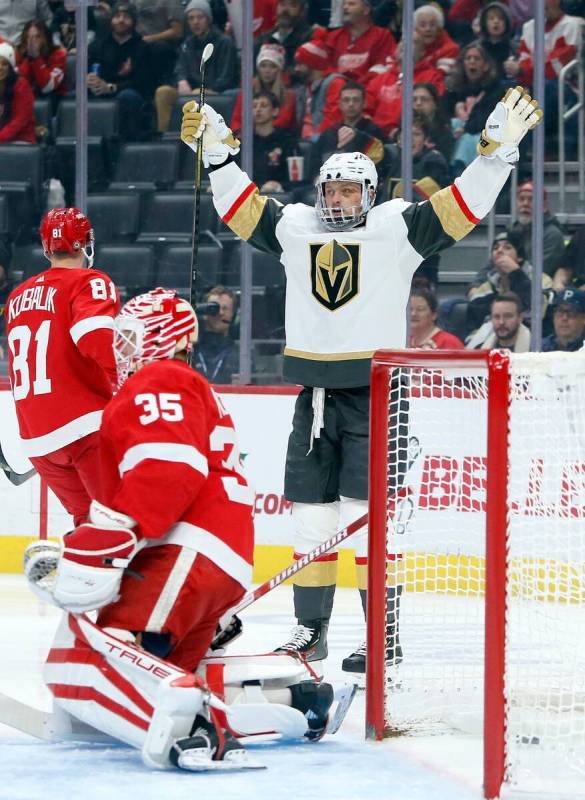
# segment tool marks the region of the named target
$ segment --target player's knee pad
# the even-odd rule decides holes
[[[339,502],[321,504],[313,503],[300,503],[294,502],[292,509],[292,515],[294,527],[294,542],[295,552],[305,554],[336,534],[339,522]]]
[[[368,501],[345,497],[340,497],[340,528],[343,529],[368,512]],[[356,552],[356,558],[367,558],[368,534],[368,526],[364,525],[361,529],[355,532],[348,541]]]

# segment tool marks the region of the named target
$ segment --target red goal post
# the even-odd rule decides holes
[[[366,694],[366,736],[372,740],[399,734],[470,732],[483,736],[483,778],[485,798],[499,797],[502,785],[541,790],[546,782],[538,773],[546,763],[558,782],[561,766],[567,770],[569,792],[574,784],[585,790],[585,605],[585,355],[579,353],[511,354],[505,351],[402,351],[377,351],[372,366],[369,527],[368,646]]]

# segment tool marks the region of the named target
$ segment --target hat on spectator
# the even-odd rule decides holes
[[[12,258],[10,247],[4,240],[0,239],[0,266],[4,268],[5,272],[8,273],[10,266]]]
[[[257,66],[264,61],[269,61],[275,64],[282,70],[284,69],[285,61],[285,51],[283,46],[275,43],[276,44],[265,44],[261,46],[256,61]]]
[[[112,9],[112,16],[113,16],[119,13],[125,13],[132,18],[133,22],[136,24],[138,16],[136,7],[130,2],[126,2],[123,0],[118,0],[120,1],[115,3]]]
[[[553,307],[557,307],[561,305],[570,305],[577,306],[581,312],[585,313],[585,292],[577,289],[568,288],[561,291],[556,292],[553,301]]]
[[[303,64],[313,69],[321,70],[325,70],[329,67],[328,53],[326,48],[319,43],[314,41],[309,41],[297,48],[294,58],[297,63]]]
[[[495,235],[491,248],[492,250],[498,241],[507,241],[515,248],[519,260],[524,262],[526,255],[522,237],[514,231],[507,230]]]
[[[213,16],[210,4],[207,0],[191,0],[185,8],[185,12],[186,16],[190,11],[200,11],[208,17],[210,21],[213,21]]]
[[[0,43],[0,58],[3,58],[9,62],[13,69],[16,69],[15,53],[14,49],[10,43],[5,41]]]

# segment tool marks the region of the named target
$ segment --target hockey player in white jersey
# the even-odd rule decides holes
[[[297,400],[286,460],[285,495],[293,504],[296,555],[301,556],[367,511],[368,481],[369,388],[371,356],[379,348],[403,348],[406,340],[406,311],[412,276],[421,262],[463,238],[488,214],[519,156],[518,146],[523,136],[543,118],[536,102],[520,86],[509,90],[488,118],[478,146],[478,156],[453,183],[419,204],[397,199],[376,206],[377,174],[371,159],[361,153],[335,154],[323,164],[316,182],[316,205],[281,204],[260,194],[252,179],[234,163],[240,143],[210,104],[200,110],[193,100],[183,107],[182,141],[195,150],[201,136],[203,161],[209,172],[215,207],[220,216],[240,238],[280,259],[287,277],[285,324],[284,379],[304,387]],[[327,632],[336,582],[337,554],[323,556],[298,575],[293,589],[297,624],[289,641],[276,651],[298,651],[314,662],[327,656]],[[397,634],[401,586],[388,587],[387,660],[397,664],[402,656]],[[365,613],[367,556],[365,532],[355,541],[358,583]],[[364,673],[366,652],[364,644],[342,662],[344,671]],[[398,448],[406,446],[406,427]],[[398,490],[401,476],[394,476],[394,488]]]

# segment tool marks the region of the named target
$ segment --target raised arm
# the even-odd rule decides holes
[[[215,208],[220,217],[238,237],[248,242],[257,249],[279,257],[282,249],[274,231],[282,213],[283,205],[277,201],[260,194],[256,185],[244,171],[240,169],[233,159],[240,149],[240,143],[223,119],[211,106],[206,104],[200,112],[196,101],[189,101],[183,108],[183,119],[181,131],[181,140],[196,152],[201,138],[203,164],[209,168]]]
[[[522,138],[542,120],[542,113],[537,104],[520,86],[508,91],[489,116],[478,145],[478,156],[451,185],[437,192],[426,202],[408,204],[402,214],[408,231],[407,238],[416,251],[425,259],[454,244],[470,232],[489,212],[519,157],[518,146]]]

